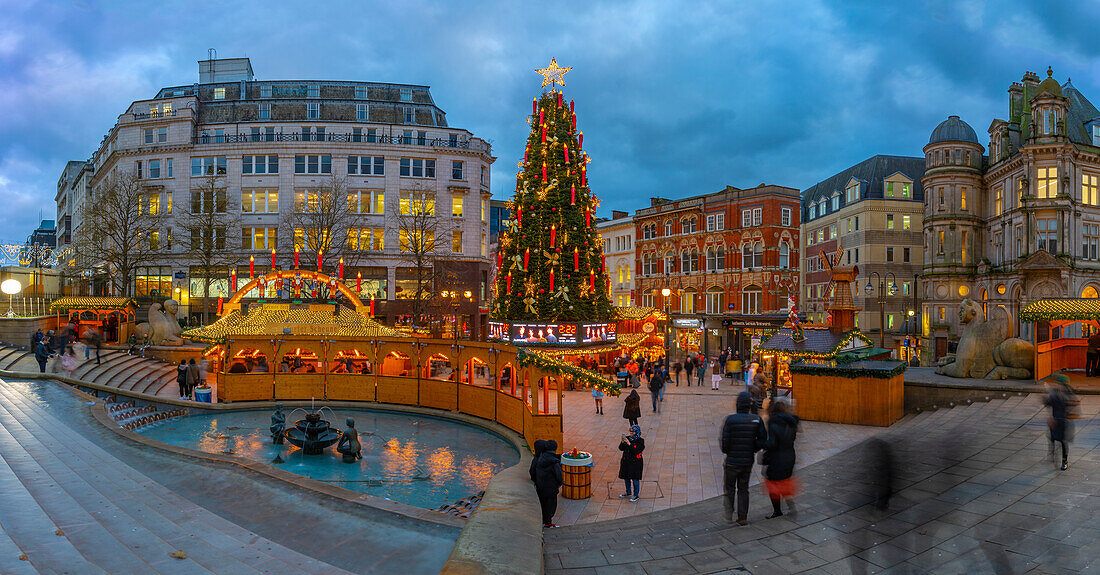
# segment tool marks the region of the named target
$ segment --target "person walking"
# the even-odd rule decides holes
[[[193,399],[193,393],[195,388],[199,385],[201,378],[199,369],[193,357],[188,363],[185,381],[187,386],[186,393],[186,397]]]
[[[773,507],[773,512],[768,518],[782,517],[781,502],[786,499],[789,508],[793,513],[794,507],[792,499],[796,494],[797,490],[796,480],[792,477],[796,454],[794,445],[797,434],[798,418],[790,413],[789,404],[785,399],[777,399],[769,405],[769,415],[767,427],[767,441],[764,448],[765,486]]]
[[[35,359],[39,365],[41,373],[45,373],[47,361],[50,355],[45,344],[44,339],[38,341],[33,350]]]
[[[637,363],[632,359],[626,364],[626,370],[629,375],[630,383],[631,387],[637,389],[640,385],[638,379],[638,374],[639,368]]]
[[[768,438],[768,433],[762,420],[758,415],[749,413],[753,398],[748,392],[744,391],[738,394],[736,402],[736,413],[727,416],[723,425],[720,438],[721,451],[725,454],[724,469],[724,484],[726,492],[725,515],[727,521],[732,520],[734,508],[736,509],[738,525],[747,525],[747,518],[749,501],[748,486],[754,460],[754,454],[765,446]]]
[[[1050,381],[1046,384],[1048,392],[1042,403],[1051,409],[1051,415],[1048,421],[1051,458],[1055,458],[1055,442],[1060,443],[1062,456],[1060,470],[1068,470],[1068,453],[1067,444],[1069,432],[1069,423],[1070,395],[1072,391],[1068,385],[1068,377],[1062,374],[1057,374],[1050,377]]]
[[[640,397],[636,389],[632,389],[630,393],[625,399],[623,418],[628,420],[629,425],[637,425],[640,417]]]
[[[696,374],[697,376],[697,385],[702,386],[705,375],[706,367],[707,363],[706,359],[701,355],[697,360]]]
[[[1092,377],[1100,373],[1100,331],[1087,338],[1086,367],[1086,375]]]
[[[602,411],[603,399],[605,395],[604,392],[599,389],[594,387],[592,391],[592,396],[594,400],[596,409],[596,413],[602,415],[603,413]]]
[[[61,355],[60,362],[62,370],[65,372],[67,377],[71,377],[73,372],[76,368],[77,364],[77,358],[75,350],[72,345],[67,345]]]
[[[32,353],[36,350],[38,344],[44,340],[45,336],[42,329],[38,328],[36,332],[33,335],[32,333],[30,349]]]
[[[764,401],[767,397],[768,382],[766,377],[763,373],[757,372],[751,385],[749,390],[752,396],[753,403],[752,404],[751,413],[758,414],[763,408]]]
[[[675,377],[675,383],[677,387],[680,385],[680,376],[683,369],[683,366],[680,361],[675,361],[672,366]]]
[[[179,364],[177,367],[177,381],[179,388],[180,395],[179,399],[185,399],[187,395],[187,374],[188,368],[186,360],[181,359]]]
[[[744,383],[746,390],[750,389],[756,373],[758,369],[758,364],[754,361],[748,363],[748,368],[745,373]]]
[[[721,371],[722,365],[716,361],[712,368],[712,373],[711,377],[712,385],[712,390],[719,390],[719,387],[724,378],[724,376]]]
[[[645,445],[639,426],[635,424],[630,426],[630,435],[622,435],[618,448],[622,453],[618,477],[624,480],[626,491],[620,498],[628,498],[632,502],[636,502],[640,495],[640,482],[642,478],[644,463],[642,455]]]
[[[547,440],[544,445],[545,449],[539,456],[535,466],[535,485],[541,508],[544,528],[554,528],[558,526],[553,523],[553,517],[556,512],[558,491],[563,482],[560,457],[556,452],[557,444],[555,440]]]
[[[659,412],[659,405],[664,384],[664,379],[662,371],[659,369],[655,369],[652,376],[649,378],[648,387],[651,393],[652,404],[654,413]]]
[[[85,360],[89,359],[89,353],[91,348],[94,347],[96,356],[96,361],[97,365],[101,364],[100,356],[100,352],[102,344],[102,337],[98,330],[94,327],[90,327],[85,333]]]
[[[743,365],[741,360],[739,354],[735,352],[730,359],[727,369],[731,374],[732,382],[731,380],[731,385],[735,385],[737,382],[742,381],[742,373]]]

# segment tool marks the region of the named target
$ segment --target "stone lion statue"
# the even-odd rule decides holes
[[[184,340],[179,337],[182,331],[176,317],[179,305],[175,299],[169,299],[162,303],[154,303],[150,305],[148,313],[148,322],[140,324],[135,328],[136,335],[142,339],[147,339],[153,345],[179,346],[184,344]]]
[[[959,319],[964,328],[955,354],[945,356],[939,360],[936,373],[959,378],[1002,379],[1027,379],[1031,377],[1034,367],[1034,344],[1018,338],[1007,338],[1009,317],[1003,310],[992,319],[987,319],[980,305],[968,298],[960,302]]]

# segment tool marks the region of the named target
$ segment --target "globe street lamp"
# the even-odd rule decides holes
[[[14,294],[21,292],[22,287],[19,281],[15,279],[9,279],[0,283],[0,291],[9,295],[9,310],[6,312],[5,317],[12,318],[17,317],[12,306],[13,298]]]
[[[669,313],[670,309],[669,302],[669,297],[671,294],[671,290],[668,286],[661,289],[662,300],[664,304],[666,314],[665,327],[665,363],[666,367],[671,364],[669,362],[670,350],[670,329],[669,325],[671,321]]]
[[[884,341],[885,327],[885,311],[886,295],[894,296],[897,292],[896,277],[892,272],[887,272],[885,276],[881,276],[876,272],[872,272],[865,287],[865,293],[869,296],[873,295],[875,290],[871,280],[871,276],[879,278],[878,283],[878,302],[880,306],[880,348],[885,349]],[[892,282],[888,281],[893,278]]]

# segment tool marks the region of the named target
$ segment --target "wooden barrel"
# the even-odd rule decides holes
[[[591,497],[591,466],[576,466],[568,465],[563,463],[562,468],[563,479],[562,492],[562,496],[568,499],[583,499]]]

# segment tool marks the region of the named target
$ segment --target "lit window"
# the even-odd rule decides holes
[[[408,191],[401,191],[399,201],[399,212],[403,215],[434,215],[435,211],[435,194],[430,192]]]
[[[994,188],[993,197],[993,216],[1000,215],[1004,212],[1004,191],[1003,186],[998,186]]]
[[[278,231],[277,227],[244,227],[242,230],[242,247],[246,250],[261,250],[268,251],[277,248],[277,241]]]
[[[459,230],[452,231],[452,252],[456,254],[461,254],[463,251],[463,232]]]
[[[907,198],[911,197],[911,183],[902,183],[902,197]]]
[[[1100,199],[1098,199],[1098,190],[1100,190],[1100,178],[1096,175],[1085,173],[1082,177],[1082,203],[1095,206],[1100,204]]]
[[[226,93],[226,89],[223,87],[219,88],[215,88],[214,93],[214,100],[221,100],[225,99]]]
[[[902,215],[902,230],[911,230],[911,215]]]
[[[886,230],[895,230],[894,219],[894,214],[886,214]]]
[[[399,249],[404,252],[422,253],[431,252],[435,250],[434,237],[434,231],[413,231],[399,230]]]
[[[1055,198],[1058,194],[1058,171],[1057,167],[1041,167],[1037,169],[1037,198]]]
[[[452,196],[452,217],[463,217],[463,208],[464,196],[456,194]]]
[[[967,208],[967,189],[964,185],[960,189],[960,209],[965,211]]]
[[[241,194],[242,200],[242,212],[247,213],[270,213],[274,214],[279,212],[279,197],[278,190],[264,189],[256,189],[252,190],[242,190]]]
[[[895,192],[894,188],[895,184],[894,182],[886,182],[886,197],[895,197]]]

